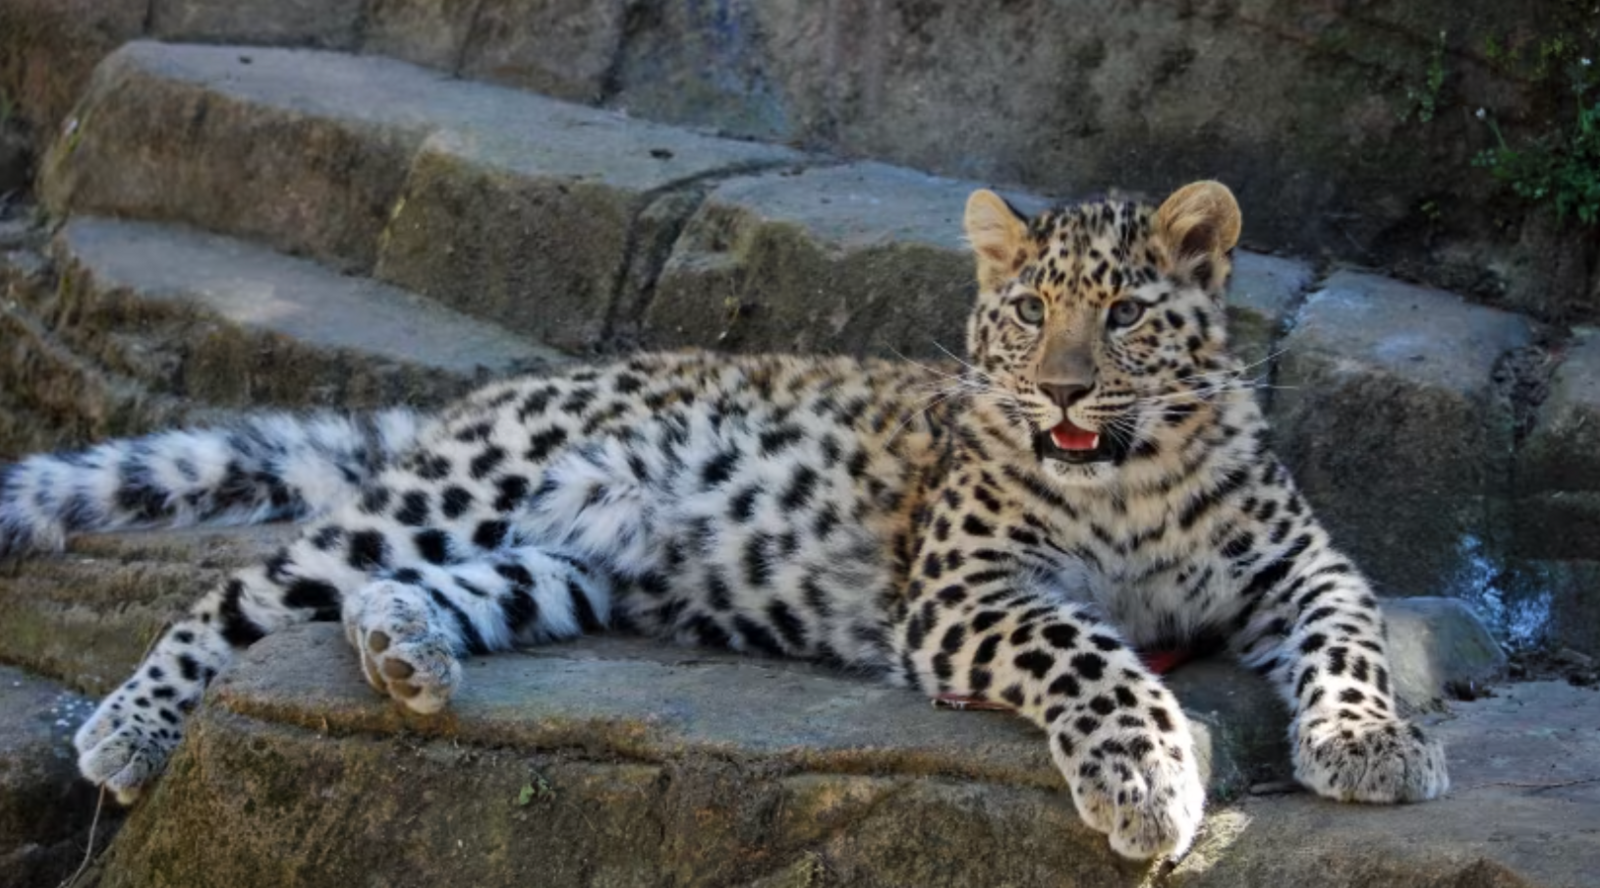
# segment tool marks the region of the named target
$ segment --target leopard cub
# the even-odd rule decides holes
[[[1082,818],[1129,858],[1184,852],[1200,826],[1205,796],[1188,723],[1178,702],[1137,653],[1215,636],[1277,688],[1294,713],[1289,735],[1297,777],[1315,792],[1341,801],[1400,802],[1438,797],[1449,786],[1442,749],[1396,713],[1379,605],[1356,567],[1337,551],[1269,447],[1261,413],[1228,350],[1222,295],[1242,220],[1226,187],[1203,181],[1181,189],[1156,208],[1117,200],[1072,205],[1025,220],[988,190],[972,194],[964,217],[979,280],[963,365],[947,369],[877,360],[694,352],[638,355],[609,365],[494,383],[431,418],[395,411],[360,419],[266,415],[214,430],[172,432],[21,461],[0,478],[0,552],[59,547],[68,533],[143,525],[293,519],[307,521],[297,541],[212,590],[166,632],[137,671],[76,734],[83,775],[127,798],[158,776],[208,684],[241,648],[293,622],[341,620],[371,686],[419,713],[440,710],[463,680],[460,658],[614,627],[676,641],[837,663],[925,693],[1007,706],[1040,726]]]

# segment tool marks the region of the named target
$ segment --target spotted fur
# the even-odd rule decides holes
[[[1130,858],[1183,852],[1199,827],[1204,798],[1189,726],[1178,703],[1134,652],[1216,637],[1274,684],[1294,711],[1290,740],[1300,781],[1327,797],[1378,803],[1430,799],[1448,788],[1442,750],[1396,713],[1378,603],[1352,563],[1336,551],[1269,446],[1261,414],[1228,351],[1221,295],[1240,221],[1234,198],[1218,183],[1196,183],[1155,208],[1113,201],[1072,206],[1024,221],[991,192],[974,193],[965,216],[980,279],[964,366],[950,371],[888,361],[692,353],[643,355],[606,366],[492,384],[419,427],[391,419],[373,429],[272,419],[239,431],[177,433],[103,445],[84,454],[34,457],[10,469],[0,489],[0,546],[57,546],[66,532],[175,520],[315,515],[297,541],[209,593],[169,629],[133,677],[106,700],[76,736],[84,775],[127,796],[158,775],[206,685],[241,647],[296,621],[342,620],[372,686],[422,713],[442,708],[462,679],[459,657],[617,627],[677,641],[837,663],[924,691],[1006,704],[1041,726],[1082,817]]]

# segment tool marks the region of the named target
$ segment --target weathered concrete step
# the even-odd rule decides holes
[[[0,666],[0,888],[23,888],[58,884],[76,869],[83,858],[98,793],[78,777],[75,753],[70,744],[71,734],[93,708],[90,701],[54,683],[6,666]],[[121,811],[104,809],[96,833],[96,847],[102,847],[121,819]]]
[[[672,230],[672,220],[645,212],[662,196],[711,176],[798,162],[801,156],[782,148],[713,138],[499,87],[453,80],[435,72],[391,60],[326,52],[133,43],[108,56],[42,168],[40,195],[55,213],[90,212],[185,222],[208,230],[246,236],[379,277],[560,345],[589,345],[599,336],[636,258],[644,262]]]
[[[163,783],[133,817],[105,867],[107,885],[341,885],[356,877],[371,883],[544,884],[1135,885],[1148,876],[1112,858],[1102,839],[1078,823],[1037,732],[1009,715],[936,711],[914,695],[794,664],[667,649],[638,642],[596,641],[470,661],[462,690],[446,715],[418,718],[377,699],[366,687],[337,627],[310,625],[258,643],[219,683]],[[1594,692],[1548,684],[1511,687],[1501,699],[1463,707],[1436,727],[1452,749],[1457,795],[1423,809],[1341,806],[1306,797],[1244,798],[1214,806],[1205,840],[1171,877],[1174,885],[1575,885],[1600,862],[1600,786],[1556,785],[1535,793],[1521,783],[1576,781],[1600,748]],[[1247,674],[1175,674],[1174,690],[1190,704],[1209,695],[1227,720],[1254,719],[1282,728],[1249,690]],[[1571,831],[1550,836],[1551,823],[1575,824]]]
[[[62,228],[52,246],[62,285],[29,308],[58,336],[105,365],[162,391],[218,406],[438,404],[486,378],[565,362],[565,356],[395,287],[335,273],[310,262],[226,237],[150,223],[77,217]]]
[[[937,177],[879,163],[865,162],[736,177],[716,184],[684,228],[639,319],[641,340],[657,347],[696,344],[750,351],[817,350],[925,356],[964,355],[966,322],[975,291],[971,253],[961,229],[965,199],[979,183]],[[1236,349],[1250,363],[1262,362],[1313,275],[1305,264],[1240,251],[1228,298]],[[1041,209],[1048,203],[1038,196],[1013,195],[1014,202],[1026,211]]]

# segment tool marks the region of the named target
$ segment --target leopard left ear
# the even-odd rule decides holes
[[[1170,196],[1156,212],[1156,229],[1167,248],[1173,274],[1188,278],[1213,295],[1221,295],[1231,269],[1231,252],[1238,240],[1242,224],[1240,209],[1232,193],[1225,185],[1215,181],[1201,181],[1187,185]]]
[[[1026,256],[1025,247],[1028,239],[1026,220],[1000,196],[985,188],[971,193],[966,206],[964,221],[966,236],[976,255],[980,291],[990,291],[996,289],[1019,270]]]

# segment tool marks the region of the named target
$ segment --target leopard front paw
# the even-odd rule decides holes
[[[123,804],[131,803],[144,787],[160,774],[172,752],[182,738],[183,713],[181,709],[151,706],[149,698],[137,688],[125,686],[104,700],[74,736],[74,745],[79,753],[78,763],[81,774],[91,783],[110,789]]]
[[[347,634],[360,655],[364,675],[371,686],[419,713],[431,714],[444,709],[461,680],[461,668],[448,640],[430,624],[430,609],[414,587],[382,580],[358,592],[346,617]]]
[[[1322,796],[1338,800],[1373,803],[1417,802],[1437,798],[1449,790],[1449,779],[1442,745],[1412,724],[1399,719],[1352,721],[1328,717],[1304,717],[1296,726],[1294,752],[1296,779]]]
[[[1145,859],[1165,855],[1176,857],[1185,853],[1193,841],[1203,818],[1205,791],[1187,731],[1160,733],[1151,730],[1129,729],[1102,731],[1074,742],[1071,726],[1058,726],[1051,751],[1066,778],[1079,814],[1090,827],[1107,834],[1114,851],[1128,858]]]

